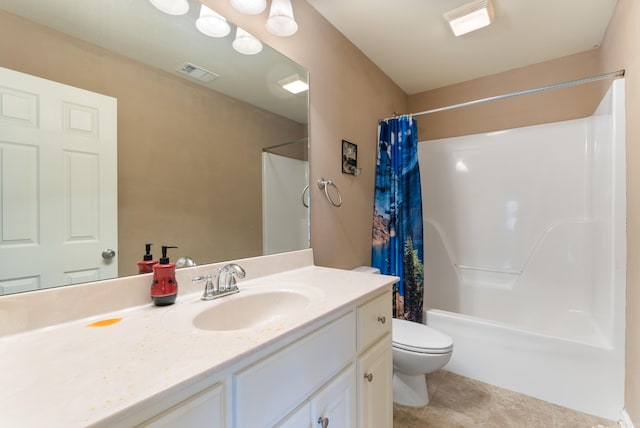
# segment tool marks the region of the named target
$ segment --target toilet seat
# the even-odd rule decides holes
[[[453,348],[453,340],[445,334],[423,324],[394,318],[392,321],[392,339],[393,347],[416,353],[427,354],[443,354],[450,353]]]

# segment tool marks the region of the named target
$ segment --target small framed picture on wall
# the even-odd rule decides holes
[[[360,173],[360,169],[357,166],[357,145],[345,140],[342,140],[342,173],[353,175],[357,175]]]

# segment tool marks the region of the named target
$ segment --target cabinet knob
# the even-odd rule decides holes
[[[386,317],[384,316],[378,316],[377,321],[383,324],[387,323],[386,322]]]
[[[371,373],[366,373],[365,372],[364,377],[368,382],[372,382],[373,378],[373,374]]]
[[[327,428],[329,425],[329,418],[327,417],[319,417],[318,421],[316,422],[323,428]]]

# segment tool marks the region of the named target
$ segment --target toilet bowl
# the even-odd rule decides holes
[[[393,399],[395,403],[406,406],[419,407],[427,405],[429,401],[425,375],[440,369],[447,364],[451,356],[453,348],[453,340],[445,334],[423,324],[394,318],[392,322],[392,337],[393,347],[392,354],[394,371],[393,376]]]

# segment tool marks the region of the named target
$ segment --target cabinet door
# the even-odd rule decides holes
[[[310,404],[307,400],[304,405],[290,415],[283,421],[275,426],[278,428],[312,428],[311,420],[310,415]]]
[[[178,427],[183,428],[225,428],[224,399],[224,388],[223,384],[216,384],[189,398],[180,403],[139,426],[149,428],[174,428]]]
[[[356,393],[357,385],[355,367],[350,365],[317,393],[311,398],[311,420],[314,428],[351,428],[356,426]]]
[[[391,335],[386,335],[358,359],[359,413],[359,420],[358,427],[363,428],[391,428],[393,423],[392,370],[392,350]]]
[[[349,312],[343,316],[269,356],[242,370],[234,375],[234,423],[236,428],[270,428],[330,380],[354,359],[356,347],[354,342],[356,325],[354,312]]]

